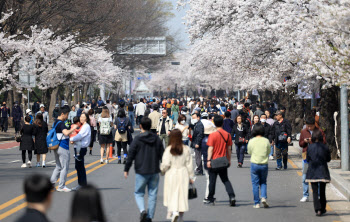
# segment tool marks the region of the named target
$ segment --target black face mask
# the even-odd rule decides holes
[[[1,105],[5,107],[7,105],[5,104]]]

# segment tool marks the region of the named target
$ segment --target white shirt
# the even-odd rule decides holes
[[[76,142],[79,141],[81,142],[81,147],[83,148],[87,148],[89,145],[91,141],[91,129],[89,124],[85,123],[82,127],[79,133],[75,136],[71,138],[70,137],[70,141]]]
[[[142,102],[141,102],[137,104],[136,109],[136,116],[144,116],[145,111],[146,109],[146,105]]]

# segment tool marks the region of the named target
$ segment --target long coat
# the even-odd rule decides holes
[[[34,125],[35,129],[34,131],[35,139],[35,144],[34,142],[35,149],[34,154],[44,154],[48,153],[48,149],[46,141],[46,139],[48,131],[48,126],[46,122],[44,121],[43,120],[42,126]]]
[[[192,159],[189,147],[184,145],[182,155],[178,156],[173,156],[170,152],[171,147],[169,145],[164,152],[162,159],[161,169],[162,173],[165,173],[164,186],[164,206],[168,207],[168,211],[172,211],[183,212],[188,211],[188,197],[189,183],[189,179],[194,177],[194,175]]]
[[[327,163],[331,160],[331,156],[329,148],[324,144],[319,142],[311,144],[310,144],[307,151],[307,155],[306,159],[309,164],[308,163],[308,168],[306,176],[306,182],[330,182],[331,179]]]

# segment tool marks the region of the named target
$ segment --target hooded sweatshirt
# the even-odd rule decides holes
[[[162,142],[158,136],[147,131],[142,133],[135,137],[133,141],[130,146],[129,153],[125,167],[124,171],[127,172],[129,171],[133,161],[135,160],[135,172],[138,174],[155,174],[160,172],[160,162],[161,162],[164,149]]]

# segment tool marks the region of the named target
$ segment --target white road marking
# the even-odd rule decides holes
[[[19,160],[14,160],[16,161],[12,161],[9,163],[16,163],[21,161]]]
[[[55,165],[55,163],[56,165],[55,160],[47,162],[48,165]]]

